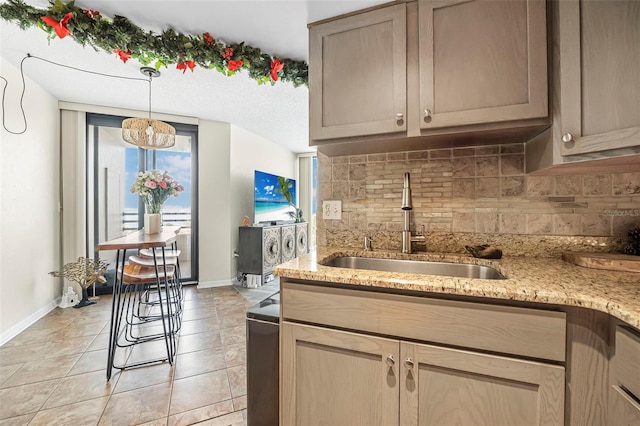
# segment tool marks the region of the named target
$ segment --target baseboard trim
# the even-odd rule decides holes
[[[226,279],[228,280],[223,280],[213,281],[201,282],[203,281],[198,282],[197,288],[200,289],[219,287],[231,286],[233,284],[233,280],[231,279]]]
[[[57,299],[49,303],[32,314],[12,327],[8,330],[0,335],[0,346],[2,346],[9,341],[25,330],[30,326],[46,315],[54,309],[60,304],[62,298],[58,297]]]

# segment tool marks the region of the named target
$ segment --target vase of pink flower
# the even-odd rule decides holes
[[[162,205],[169,197],[173,196],[177,197],[185,188],[176,182],[166,171],[152,170],[138,173],[136,180],[132,185],[130,189],[131,193],[137,193],[143,200],[145,207],[144,226],[144,230],[146,234],[159,233],[162,229],[161,211]]]

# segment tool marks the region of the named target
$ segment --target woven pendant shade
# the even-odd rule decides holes
[[[153,77],[159,77],[161,72],[149,67],[143,67],[139,70],[149,78],[149,114],[148,118],[129,118],[122,121],[122,139],[126,142],[144,149],[166,149],[175,146],[175,128],[167,123],[160,121],[151,118],[151,82]]]
[[[165,149],[175,146],[175,129],[170,125],[161,121],[147,118],[129,118],[122,121],[122,138],[129,143],[145,149]]]

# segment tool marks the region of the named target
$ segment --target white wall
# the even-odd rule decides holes
[[[243,215],[249,216],[253,221],[254,170],[258,169],[275,174],[295,177],[296,155],[284,148],[272,142],[231,124],[201,120],[199,130],[199,276],[199,286],[206,287],[231,284],[236,274],[236,259],[232,253],[237,250],[238,228],[241,224]]]
[[[296,172],[297,155],[281,146],[231,124],[230,175],[230,188],[233,195],[230,204],[230,227],[231,251],[237,250],[238,240],[238,227],[242,225],[242,216],[248,216],[253,222],[254,208],[254,171],[257,169],[265,172],[297,179]],[[236,264],[236,259],[231,257],[230,268],[234,275],[237,269]]]
[[[0,145],[0,345],[4,343],[54,307],[62,292],[60,281],[47,274],[59,269],[59,148],[59,113],[57,100],[31,80],[27,78],[24,105],[28,127],[23,135],[13,135],[2,129]],[[5,122],[10,131],[22,130],[22,117],[19,107],[21,80],[19,70],[1,58],[0,74],[8,80],[5,104]]]

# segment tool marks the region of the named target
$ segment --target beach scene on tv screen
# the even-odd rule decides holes
[[[295,208],[288,203],[281,191],[278,191],[278,176],[260,171],[255,171],[254,183],[255,189],[254,203],[255,213],[254,223],[284,221],[292,221],[294,217],[289,212],[295,213]],[[288,178],[289,190],[292,194],[292,199],[294,206],[296,199],[296,191],[295,180]]]

